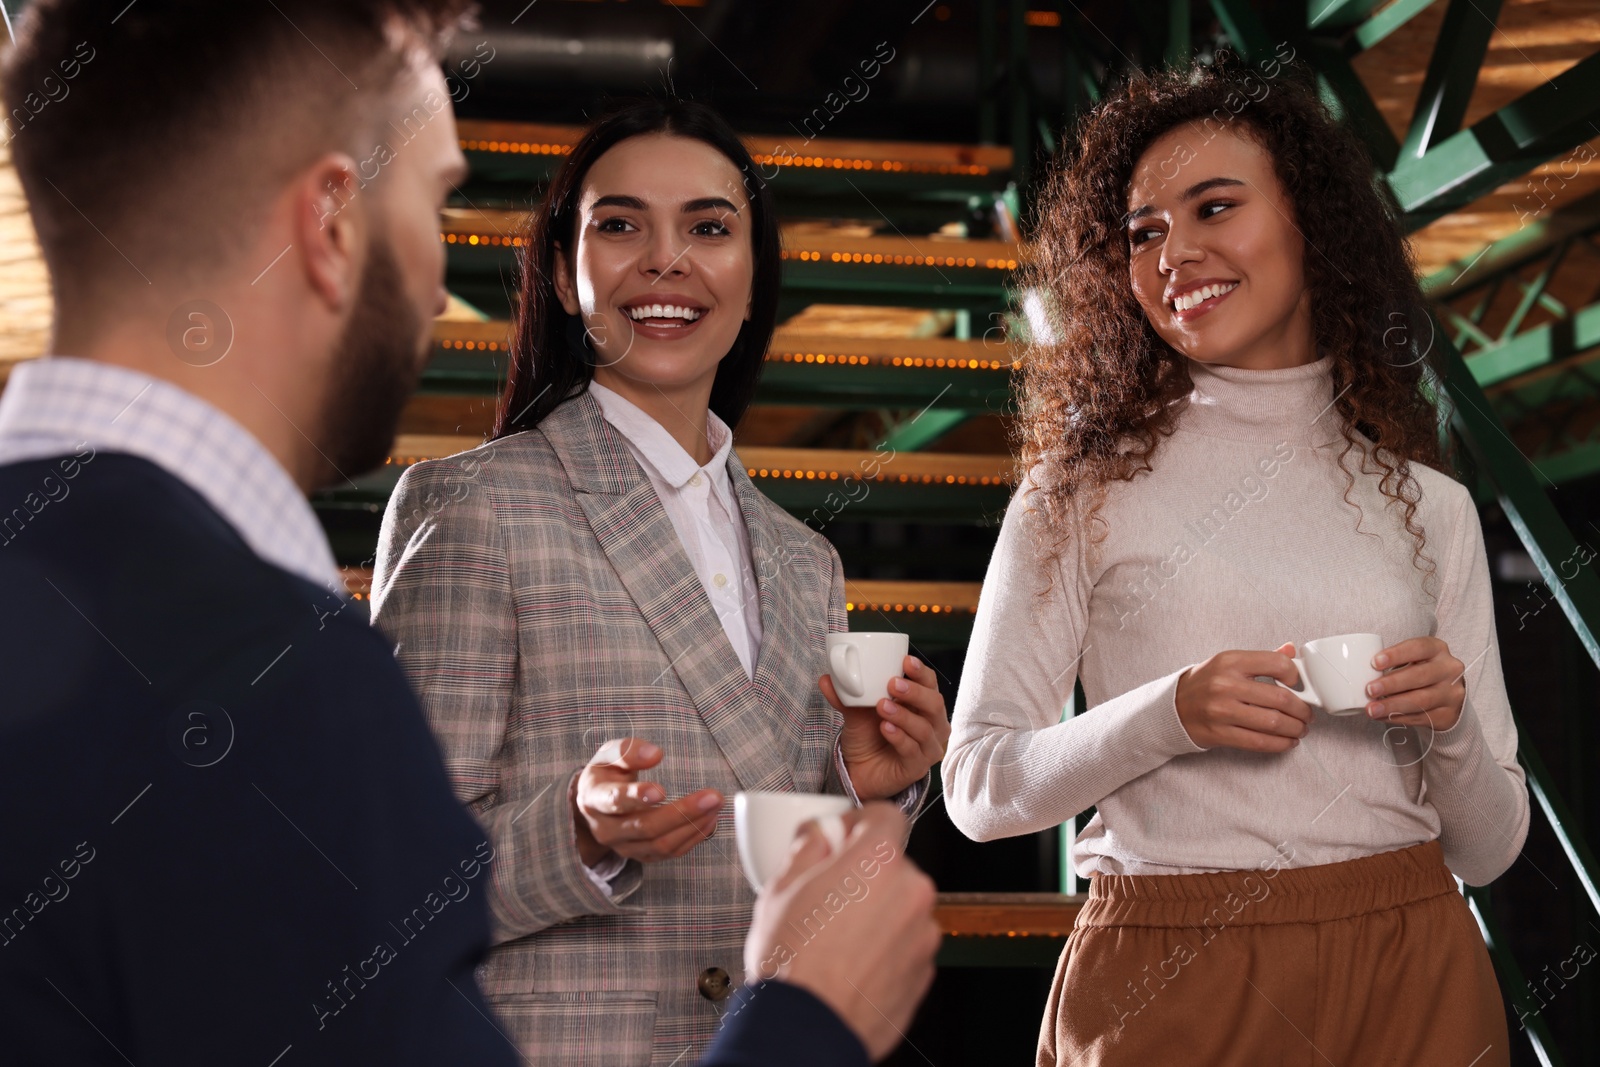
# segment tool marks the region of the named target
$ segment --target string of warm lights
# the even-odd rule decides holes
[[[768,352],[765,357],[773,363],[841,363],[846,366],[936,366],[939,370],[994,371],[1010,370],[1011,363],[1000,360],[963,360],[963,358],[927,357],[920,355],[897,355],[893,358],[880,355],[836,355],[831,352]]]
[[[952,614],[975,614],[977,606],[958,608],[950,605],[902,603],[879,603],[846,601],[847,611],[864,611],[908,613]]]
[[[459,144],[463,150],[505,154],[565,155],[571,154],[572,146],[568,144],[540,143],[495,140],[461,139]]]
[[[880,471],[875,474],[868,474],[858,468],[842,473],[836,470],[812,470],[797,468],[784,468],[746,467],[747,473],[751,478],[811,480],[838,480],[842,477],[854,477],[861,481],[929,485],[935,484],[987,486],[1009,484],[1009,480],[1001,476],[982,476],[926,474],[891,474]]]
[[[825,252],[814,250],[785,251],[780,254],[782,259],[796,259],[802,262],[821,262],[826,258],[830,263],[847,264],[943,267],[952,268],[975,268],[1010,271],[1018,268],[1018,261],[1012,258],[955,256],[853,252]],[[441,234],[441,242],[454,245],[521,248],[526,242],[522,236],[493,234],[487,235],[446,232]]]
[[[1037,937],[1055,939],[1064,939],[1070,934],[1070,930],[1060,931],[1020,931],[966,932],[947,929],[943,931],[946,936],[961,939],[1005,938],[1024,938]]]
[[[780,254],[782,259],[797,259],[803,262],[821,262],[825,257],[829,262],[858,264],[980,268],[998,270],[1016,270],[1018,261],[1010,258],[948,256],[910,255],[856,252],[824,252],[812,250],[785,251]]]
[[[853,477],[861,481],[921,485],[995,486],[1009,484],[1009,480],[1002,476],[988,476],[944,474],[897,474],[881,472],[872,475],[856,468],[849,471],[786,468],[746,467],[747,473],[751,478],[832,481]],[[384,460],[386,465],[404,467],[438,457],[430,455],[391,455]]]
[[[767,360],[775,362],[858,366],[874,365],[913,368],[964,369],[992,371],[1010,369],[1011,362],[997,360],[933,357],[890,357],[812,352],[773,351],[768,353]],[[470,340],[454,338],[441,338],[435,341],[438,347],[445,350],[498,352],[508,350],[508,344],[501,341]]]
[[[912,161],[889,159],[867,159],[810,155],[761,153],[752,155],[753,162],[763,165],[817,169],[974,176],[986,176],[992,172],[988,165],[976,163]],[[462,150],[498,154],[519,154],[553,156],[569,155],[573,149],[570,144],[478,139],[460,139]]]
[[[444,233],[440,237],[444,243],[453,244],[464,244],[474,246],[492,246],[521,247],[525,244],[525,240],[519,236],[484,235],[470,234]]]

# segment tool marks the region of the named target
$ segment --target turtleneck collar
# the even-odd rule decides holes
[[[1249,441],[1286,441],[1293,444],[1325,445],[1341,440],[1340,414],[1334,409],[1330,359],[1323,357],[1311,363],[1293,367],[1259,370],[1207,364],[1190,359],[1186,361],[1194,387],[1177,423],[1180,429],[1218,438]]]

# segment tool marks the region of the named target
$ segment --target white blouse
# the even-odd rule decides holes
[[[696,465],[692,457],[658,421],[618,393],[594,381],[589,387],[608,423],[622,435],[629,450],[649,478],[747,676],[752,678],[762,637],[759,598],[745,523],[726,467],[732,444],[732,430],[714,413],[708,412],[708,436],[715,455],[703,466]]]

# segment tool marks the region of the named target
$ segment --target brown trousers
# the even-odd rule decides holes
[[[1155,1064],[1322,1067],[1505,1067],[1510,1059],[1502,997],[1477,924],[1443,862],[1437,841],[1405,849],[1324,866],[1191,875],[1097,876],[1058,964],[1039,1038],[1038,1067],[1151,1067]]]

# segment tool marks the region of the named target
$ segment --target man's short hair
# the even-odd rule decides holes
[[[292,175],[328,151],[346,151],[358,160],[370,154],[392,102],[392,89],[419,47],[432,49],[435,59],[471,7],[469,0],[222,0],[34,0],[23,14],[0,76],[5,112],[3,123],[60,309],[83,315],[119,302],[117,298],[153,282],[191,284],[212,275],[252,243],[273,196]]]

